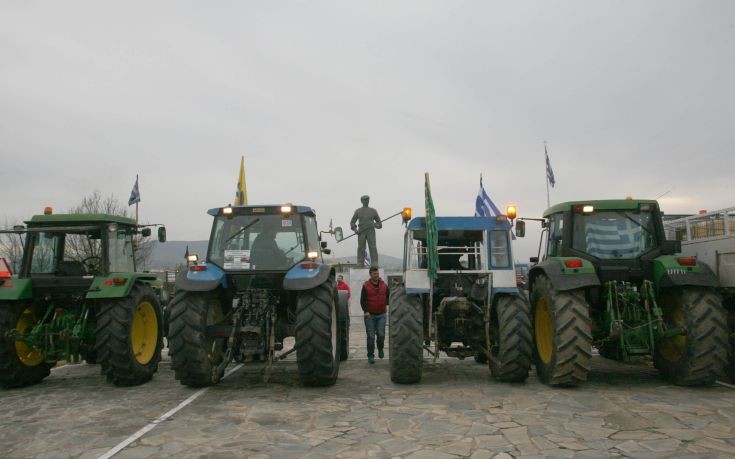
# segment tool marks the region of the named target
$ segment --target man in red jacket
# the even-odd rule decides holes
[[[370,267],[369,272],[370,278],[363,285],[361,292],[360,304],[364,312],[364,317],[367,335],[367,350],[368,360],[370,364],[375,364],[374,351],[376,336],[377,338],[378,358],[384,358],[385,327],[387,315],[387,310],[389,290],[387,285],[380,277],[378,267]]]
[[[347,299],[349,300],[351,295],[350,288],[348,284],[344,282],[343,277],[341,274],[337,276],[337,289],[339,290],[343,290],[347,292]]]

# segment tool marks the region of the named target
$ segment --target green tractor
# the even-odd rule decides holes
[[[44,214],[33,216],[26,224],[4,232],[18,233],[25,242],[19,274],[12,276],[7,262],[0,258],[0,387],[7,388],[27,386],[42,381],[58,362],[76,362],[83,359],[90,363],[98,363],[107,380],[119,386],[139,385],[149,380],[157,369],[163,342],[161,305],[153,287],[157,284],[156,274],[137,272],[134,252],[136,235],[148,237],[152,228],[139,226],[133,219],[105,214],[53,214],[48,207]],[[165,241],[165,228],[158,229],[159,241]]]
[[[535,339],[534,357],[539,378],[548,385],[575,386],[587,380],[593,345],[603,357],[623,361],[652,356],[654,365],[665,378],[677,385],[711,385],[723,373],[729,349],[726,317],[721,298],[715,290],[718,282],[710,268],[693,257],[676,255],[681,252],[681,242],[665,239],[662,215],[657,201],[627,199],[566,202],[553,206],[544,213],[540,249],[545,246],[541,262],[535,257],[530,260],[538,263],[529,270],[529,288]],[[518,234],[523,235],[525,225],[519,225]]]

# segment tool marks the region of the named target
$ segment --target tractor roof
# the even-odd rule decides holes
[[[497,228],[506,229],[510,229],[511,225],[507,220],[503,221],[499,221],[495,218],[491,217],[471,217],[465,216],[463,217],[436,217],[437,225],[437,230],[492,230]],[[418,217],[411,220],[408,225],[407,229],[412,230],[418,230],[425,229],[425,217]]]
[[[29,220],[24,222],[30,226],[52,226],[62,224],[67,226],[112,223],[136,226],[136,223],[134,219],[116,215],[104,214],[45,214],[43,215],[35,215]]]
[[[571,210],[575,206],[579,206],[590,205],[594,206],[596,210],[631,210],[638,209],[641,204],[646,204],[646,203],[658,205],[656,200],[644,199],[620,199],[618,200],[598,200],[576,201],[563,202],[555,205],[546,210],[543,215],[545,217],[557,213]]]
[[[227,207],[232,207],[235,213],[239,215],[262,214],[281,214],[281,207],[285,204],[269,204],[267,205],[247,205],[243,206],[237,205],[212,208],[207,211],[208,215],[216,216],[221,215],[221,210]],[[290,204],[292,208],[291,213],[300,214],[305,214],[315,216],[314,210],[307,206],[302,206]]]

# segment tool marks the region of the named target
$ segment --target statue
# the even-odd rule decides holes
[[[376,210],[368,206],[370,197],[364,194],[361,198],[362,207],[356,209],[350,223],[351,228],[353,232],[357,233],[358,237],[357,262],[359,266],[364,266],[365,250],[365,246],[366,240],[368,245],[370,254],[370,266],[378,266],[378,252],[376,242],[375,230],[382,228],[381,220]],[[359,230],[357,225],[359,222]]]

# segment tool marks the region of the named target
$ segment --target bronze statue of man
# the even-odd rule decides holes
[[[370,254],[370,262],[371,266],[378,266],[378,252],[376,244],[376,239],[375,230],[382,228],[381,220],[376,210],[368,206],[370,197],[364,194],[361,198],[362,207],[356,209],[350,223],[351,228],[353,232],[357,233],[358,237],[357,262],[359,266],[364,266],[365,248],[366,240],[368,245]]]

